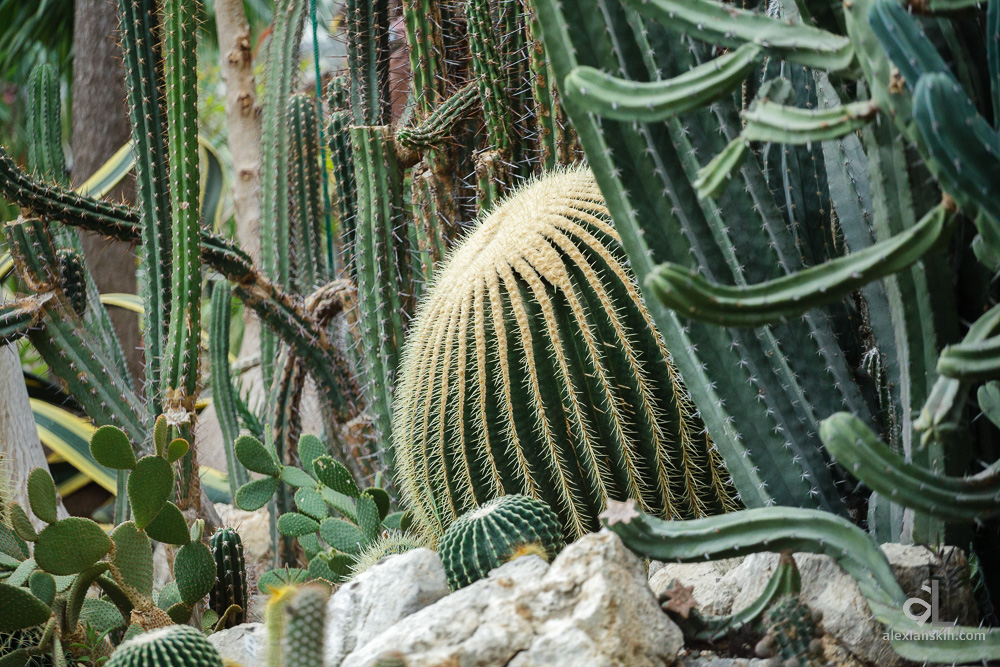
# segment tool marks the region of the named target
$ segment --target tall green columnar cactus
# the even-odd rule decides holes
[[[279,286],[286,289],[290,288],[291,272],[289,243],[292,237],[289,214],[289,127],[285,120],[287,105],[297,77],[298,68],[293,65],[297,60],[304,16],[304,0],[281,0],[275,4],[274,25],[265,70],[265,92],[263,100],[261,158],[261,260],[264,273]],[[269,385],[272,378],[278,350],[276,337],[265,329],[261,338],[262,365],[265,383]]]
[[[341,250],[345,266],[353,274],[353,250],[356,209],[356,191],[354,185],[353,161],[352,146],[349,128],[352,122],[349,105],[350,85],[347,77],[338,77],[330,81],[327,93],[327,103],[329,110],[329,119],[326,130],[331,156],[332,169],[335,188],[334,206],[339,227]]]
[[[216,567],[216,581],[209,594],[211,609],[224,621],[225,627],[233,627],[246,621],[249,600],[247,574],[242,541],[238,533],[230,528],[219,529],[212,537],[210,543]]]
[[[227,477],[232,497],[235,498],[237,489],[249,480],[247,470],[235,459],[234,444],[240,432],[239,415],[235,399],[236,390],[231,379],[229,355],[232,291],[228,283],[215,283],[212,293],[210,329],[209,334],[209,352],[211,372],[211,383],[213,402],[219,422],[227,467]]]
[[[30,140],[28,144],[29,152],[29,163],[38,175],[47,180],[59,183],[66,183],[66,165],[62,142],[60,98],[59,89],[60,82],[56,68],[50,64],[42,64],[33,69],[28,82],[28,119]]]
[[[390,122],[391,104],[389,91],[390,59],[389,41],[390,29],[389,0],[347,0],[345,8],[351,93],[351,108],[355,125],[383,125]]]
[[[392,438],[392,402],[399,351],[402,345],[407,314],[403,306],[410,283],[407,237],[401,232],[404,223],[402,171],[398,165],[391,127],[351,127],[358,202],[355,250],[361,347],[366,395],[371,406],[377,449],[390,473],[394,470]]]
[[[331,276],[322,242],[325,236],[325,207],[323,201],[322,182],[326,172],[321,167],[319,153],[319,135],[316,105],[311,97],[303,94],[295,94],[288,100],[287,112],[290,140],[289,176],[291,196],[291,214],[293,225],[295,276],[299,291],[308,293],[320,284],[328,282]]]
[[[500,495],[521,493],[543,500],[557,512],[567,536],[577,536],[598,527],[597,517],[609,499],[636,497],[649,512],[676,519],[718,513],[733,507],[726,474],[691,405],[690,398],[638,294],[598,187],[588,170],[578,169],[550,175],[524,188],[487,215],[441,267],[409,333],[396,397],[392,439],[404,497],[420,528],[432,538],[439,536],[459,515]]]
[[[197,136],[196,0],[166,0],[163,13],[164,46],[163,51],[169,149],[169,166],[172,221],[171,305],[162,391],[163,408],[169,425],[191,443],[196,402],[199,389],[199,365],[201,318],[202,272],[199,209],[199,156]],[[201,505],[196,466],[192,450],[182,460],[178,501],[181,508]]]
[[[161,413],[161,366],[166,358],[167,324],[171,310],[171,286],[169,280],[174,261],[172,255],[172,202],[168,171],[166,102],[163,97],[164,89],[158,68],[163,61],[159,40],[154,37],[159,25],[157,6],[153,0],[119,0],[120,26],[134,151],[136,158],[136,195],[142,239],[139,255],[144,268],[145,344],[145,369],[147,413],[151,417]],[[197,205],[193,214],[197,217]]]

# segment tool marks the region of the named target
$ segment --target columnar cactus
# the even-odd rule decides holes
[[[463,515],[449,527],[440,541],[439,551],[450,588],[457,590],[487,576],[491,570],[522,555],[537,555],[548,561],[555,557],[564,545],[561,528],[557,516],[544,502],[521,495],[507,495],[489,502]]]
[[[249,599],[246,568],[242,541],[237,531],[230,528],[222,528],[209,539],[216,567],[215,583],[209,593],[209,606],[221,618],[226,618],[225,627],[231,627],[245,622]],[[229,611],[235,605],[239,610]]]
[[[688,393],[642,303],[602,197],[591,174],[583,168],[549,174],[519,191],[483,218],[440,269],[409,333],[395,403],[393,441],[403,495],[425,533],[439,536],[461,513],[508,493],[522,493],[546,501],[558,514],[568,537],[597,528],[597,517],[608,499],[637,498],[645,510],[665,517],[684,518],[722,512],[734,505],[726,473],[690,403]]]

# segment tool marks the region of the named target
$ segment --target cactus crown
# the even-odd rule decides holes
[[[550,174],[523,187],[485,216],[454,250],[421,304],[407,342],[395,403],[394,442],[404,496],[425,532],[439,535],[459,514],[506,493],[521,493],[543,499],[559,512],[568,535],[579,535],[597,526],[597,516],[608,498],[636,497],[647,511],[669,517],[690,517],[719,512],[732,504],[726,476],[695,414],[686,390],[643,305],[597,185],[589,171],[579,167]]]

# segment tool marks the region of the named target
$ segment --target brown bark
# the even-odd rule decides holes
[[[72,114],[72,179],[75,184],[82,183],[131,138],[126,103],[125,77],[118,35],[117,3],[112,0],[76,0],[74,19],[74,70]],[[100,293],[121,292],[133,294],[137,292],[134,251],[128,244],[107,239],[87,232],[80,232],[87,261]],[[110,314],[133,376],[140,381],[143,375],[142,340],[135,313],[111,308]],[[134,199],[134,185],[130,176],[108,197],[117,201]]]

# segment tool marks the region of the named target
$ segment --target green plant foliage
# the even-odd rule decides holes
[[[223,663],[219,653],[201,632],[189,626],[176,625],[147,633],[125,642],[114,652],[107,664],[108,667],[145,667],[151,665],[162,667],[222,667]]]
[[[90,448],[92,454],[97,462],[110,468],[121,470],[125,469],[130,470],[136,467],[137,461],[130,442],[125,434],[121,429],[111,426],[104,426],[97,429],[91,437]]]
[[[112,544],[111,540],[95,522],[79,517],[70,517],[51,524],[41,531],[34,547],[34,558],[40,568],[54,575],[69,575],[78,573],[94,564],[110,551]]]
[[[32,512],[40,519],[50,524],[54,523],[58,520],[57,513],[57,496],[54,481],[47,471],[41,468],[35,468],[29,473],[27,484],[29,501]]]
[[[246,622],[249,600],[247,572],[242,541],[237,531],[230,528],[224,528],[217,531],[210,539],[210,545],[216,565],[216,579],[209,594],[210,598],[209,606],[223,622],[223,627],[231,627]],[[227,614],[232,606],[238,607],[235,611]]]

